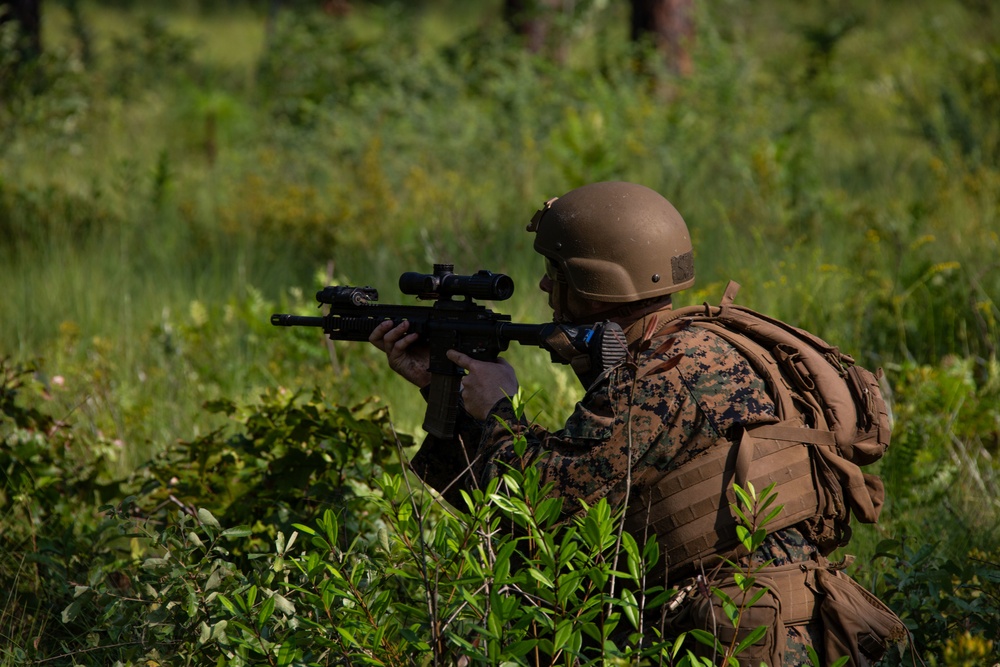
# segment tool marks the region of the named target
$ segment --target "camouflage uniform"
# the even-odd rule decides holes
[[[452,502],[456,502],[458,486],[484,485],[510,467],[521,468],[534,462],[541,470],[541,483],[553,482],[555,495],[564,498],[564,511],[571,514],[580,508],[580,500],[591,506],[604,496],[615,506],[635,496],[643,481],[654,481],[669,471],[684,465],[744,425],[774,420],[775,407],[764,382],[739,352],[723,339],[701,328],[674,324],[647,343],[631,345],[631,360],[606,372],[589,388],[562,430],[551,432],[517,419],[508,400],[500,401],[492,410],[507,426],[492,419],[478,423],[466,415],[460,426],[467,459],[456,455],[453,445],[429,437],[411,463],[414,470]],[[818,549],[794,527],[772,534],[755,558],[774,559],[774,565],[807,560]],[[805,626],[790,627],[785,665],[808,664],[803,644],[809,639]],[[523,460],[513,450],[514,435],[524,435],[528,445]]]

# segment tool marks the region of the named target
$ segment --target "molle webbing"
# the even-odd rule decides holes
[[[819,489],[820,485],[809,449],[817,445],[805,443],[812,440],[826,440],[829,435],[802,427],[798,421],[756,425],[745,430],[739,442],[733,445],[724,439],[694,460],[668,473],[658,481],[644,488],[630,505],[625,528],[636,535],[655,534],[664,548],[668,566],[673,570],[682,569],[712,554],[723,554],[737,548],[736,523],[728,505],[735,500],[731,487],[734,480],[744,486],[748,480],[759,490],[774,482],[783,511],[769,526],[769,531],[784,528],[822,513],[829,500]]]
[[[818,570],[827,566],[828,562],[824,558],[822,563],[813,560],[776,566],[765,566],[755,571],[755,586],[759,588],[765,586],[780,599],[780,616],[784,627],[805,625],[818,620],[820,612],[816,580]],[[731,577],[734,570],[730,568],[721,568],[716,580]]]
[[[807,562],[775,567],[771,566],[762,568],[756,574],[769,582],[777,592],[782,604],[781,613],[783,623],[786,627],[808,624],[817,620],[819,613],[816,582],[816,571],[819,566],[813,562]]]

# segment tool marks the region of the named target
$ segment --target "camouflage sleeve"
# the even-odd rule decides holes
[[[634,483],[650,472],[663,471],[679,465],[716,443],[735,423],[750,423],[773,408],[762,381],[732,346],[704,330],[684,330],[660,343],[654,350],[648,350],[631,363],[615,368],[585,394],[563,428],[552,433],[517,419],[508,400],[500,401],[492,411],[497,418],[485,423],[472,468],[480,485],[512,468],[523,469],[531,463],[540,467],[542,483],[553,482],[553,494],[565,498],[564,510],[568,515],[579,509],[581,501],[591,506],[604,496],[614,505],[623,502],[632,491]],[[526,439],[525,455],[519,457],[514,448],[515,439],[522,436]]]

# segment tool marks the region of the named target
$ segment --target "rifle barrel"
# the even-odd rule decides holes
[[[273,326],[282,326],[287,327],[298,326],[323,327],[323,317],[298,316],[289,314],[272,314],[270,321]]]

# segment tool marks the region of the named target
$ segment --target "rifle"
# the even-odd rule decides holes
[[[536,324],[513,323],[509,315],[496,312],[476,303],[474,299],[501,301],[510,298],[514,290],[513,280],[505,275],[483,270],[471,275],[456,275],[452,264],[434,264],[433,273],[404,272],[399,278],[399,288],[402,293],[434,302],[432,306],[378,305],[378,291],[371,287],[327,286],[315,294],[320,307],[329,306],[327,314],[315,317],[286,314],[272,314],[271,325],[320,327],[331,340],[367,341],[375,328],[387,319],[397,324],[405,320],[409,322],[408,333],[415,333],[429,345],[431,382],[423,427],[428,434],[447,439],[454,437],[460,402],[460,383],[465,372],[446,357],[448,349],[456,349],[478,360],[493,361],[514,341],[520,344],[540,347],[550,352],[553,362],[573,365],[578,372],[601,371],[618,364],[625,356],[624,336],[618,324],[605,322],[587,326],[571,326],[554,323]]]

